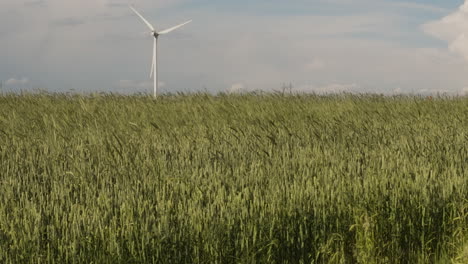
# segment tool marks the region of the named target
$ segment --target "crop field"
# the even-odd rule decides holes
[[[38,94],[32,95],[0,95],[0,263],[367,263],[468,263],[468,97],[436,97],[361,95],[296,95],[286,96],[270,94],[220,95],[194,94],[164,95],[155,100],[146,96]]]

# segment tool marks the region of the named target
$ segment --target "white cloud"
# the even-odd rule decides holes
[[[154,85],[152,80],[146,80],[142,81],[134,80],[119,80],[116,85],[116,86],[117,87],[112,90],[121,93],[129,94],[136,93],[151,93],[152,95],[153,91]],[[159,87],[158,85],[159,90],[158,93],[165,92],[161,89],[166,86],[166,82],[159,81]]]
[[[459,35],[454,41],[450,43],[449,48],[450,51],[461,54],[467,61],[468,59],[468,37],[467,37],[464,32],[463,34]]]
[[[29,83],[30,82],[28,78],[24,77],[23,77],[19,79],[13,78],[8,79],[5,83],[7,85],[15,86],[20,85],[25,85]]]
[[[458,10],[439,20],[427,23],[423,25],[423,29],[426,33],[431,35],[437,38],[448,42],[448,46],[450,51],[460,55],[468,61],[468,0],[458,9]]]
[[[401,94],[402,92],[402,91],[401,87],[397,87],[393,90],[393,94]]]
[[[307,71],[312,71],[319,70],[325,68],[325,64],[322,60],[318,59],[313,59],[313,60],[307,63],[306,62],[305,69]]]
[[[333,94],[347,92],[356,92],[359,87],[357,84],[350,84],[330,83],[332,84],[328,84],[320,86],[311,85],[305,84],[307,85],[301,85],[297,87],[293,87],[293,92],[306,93],[330,94]]]
[[[465,87],[461,89],[459,94],[462,95],[468,96],[468,87]]]
[[[151,87],[152,83],[148,81],[144,81],[126,80],[119,80],[117,84],[119,87],[126,88],[146,88]]]
[[[241,83],[234,83],[236,84],[232,84],[232,86],[225,90],[229,93],[241,93],[245,91],[246,91],[246,87],[245,84]]]

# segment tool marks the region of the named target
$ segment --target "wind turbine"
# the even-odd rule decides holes
[[[154,83],[154,95],[155,99],[157,97],[158,83],[158,74],[157,65],[158,67],[157,58],[157,52],[158,38],[160,35],[164,35],[189,23],[193,21],[191,20],[190,20],[176,26],[160,31],[156,31],[156,29],[137,11],[131,6],[129,6],[132,10],[134,12],[139,16],[144,23],[148,26],[151,31],[151,35],[154,37],[153,52],[152,64],[151,69],[150,78],[153,77]]]

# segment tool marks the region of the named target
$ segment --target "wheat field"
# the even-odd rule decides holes
[[[361,95],[297,95],[287,96],[271,94],[218,95],[194,94],[163,95],[156,100],[146,96],[40,94],[0,95],[0,263],[461,263],[468,263],[468,97],[437,97]]]

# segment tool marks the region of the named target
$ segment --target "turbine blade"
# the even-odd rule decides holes
[[[135,12],[142,20],[154,33],[155,31],[155,30],[153,26],[137,11],[131,6],[129,6],[133,12]]]
[[[155,65],[155,61],[156,57],[155,59],[156,51],[156,39],[154,39],[153,50],[152,63],[151,67],[150,78],[154,77],[153,76],[154,69]]]
[[[170,28],[162,31],[160,32],[157,33],[159,34],[166,34],[185,25],[193,21],[191,20],[188,21],[181,24]]]

